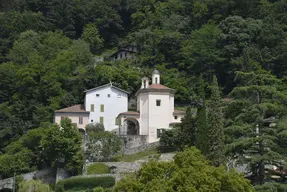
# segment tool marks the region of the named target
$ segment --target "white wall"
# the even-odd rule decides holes
[[[104,124],[105,130],[110,131],[111,131],[116,128],[118,128],[118,125],[115,125],[115,120],[118,115],[122,112],[126,112],[128,109],[128,96],[127,94],[109,86],[107,86],[102,88],[86,92],[85,101],[85,107],[86,111],[90,111],[89,122],[90,123],[100,123],[100,117],[104,117]],[[100,112],[101,106],[102,103],[104,106],[104,112]],[[94,104],[94,112],[91,112],[91,104]],[[96,94],[99,94],[99,97],[96,97]],[[110,94],[110,97],[108,97],[108,94]]]
[[[140,131],[140,135],[148,135],[149,133],[149,100],[149,94],[147,93],[143,93],[139,94],[139,95],[137,99],[139,100],[140,120],[139,118]]]
[[[154,93],[150,92],[149,95],[149,142],[154,142],[159,140],[159,138],[157,138],[157,129],[163,129],[161,128],[168,129],[169,127],[170,119],[171,115],[170,114],[174,111],[170,111],[170,102],[169,93],[160,92]],[[160,106],[156,106],[156,100],[161,100],[161,104]]]

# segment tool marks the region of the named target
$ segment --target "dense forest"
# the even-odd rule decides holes
[[[234,138],[241,136],[238,130],[242,131],[260,120],[271,116],[282,117],[285,113],[284,108],[286,104],[285,95],[287,84],[287,0],[281,0],[152,0],[13,0],[1,0],[0,5],[0,154],[6,152],[9,144],[18,139],[29,130],[45,126],[52,122],[54,110],[83,102],[83,91],[112,81],[115,85],[131,92],[131,97],[140,86],[141,76],[150,74],[156,67],[162,75],[162,84],[177,90],[176,103],[188,105],[194,102],[199,96],[200,78],[207,84],[211,83],[216,75],[220,89],[220,98],[231,97],[235,99],[235,104],[225,110],[226,114],[224,124],[228,131],[232,133],[235,124],[238,128]],[[133,43],[140,47],[135,59],[114,61],[97,61],[98,57],[107,57],[119,48]],[[204,88],[208,99],[212,93],[209,87]],[[226,142],[230,144],[232,139],[227,137]],[[244,108],[244,113],[237,111]],[[255,89],[257,96],[253,95]]]

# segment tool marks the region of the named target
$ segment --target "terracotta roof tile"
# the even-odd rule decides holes
[[[77,113],[81,113],[85,112],[86,113],[90,113],[84,109],[84,105],[80,104],[76,104],[78,105],[74,105],[66,108],[60,109],[54,112],[62,112]]]
[[[152,84],[147,88],[150,89],[171,89],[163,85],[159,84]]]

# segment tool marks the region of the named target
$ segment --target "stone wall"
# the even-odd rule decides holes
[[[151,143],[142,145],[135,147],[125,147],[123,150],[123,154],[128,155],[133,154],[144,151],[155,148],[159,146],[159,142],[153,142],[155,143]]]

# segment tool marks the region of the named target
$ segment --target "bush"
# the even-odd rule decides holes
[[[90,165],[87,168],[87,173],[88,175],[93,174],[101,174],[110,173],[110,169],[109,168],[106,164],[102,163],[94,163]]]
[[[257,192],[286,192],[287,190],[287,184],[273,183],[268,182],[262,185],[259,185],[255,186],[255,188]]]
[[[105,192],[105,189],[101,187],[97,187],[93,189],[93,192]]]
[[[81,190],[92,189],[96,187],[100,187],[107,188],[113,187],[115,184],[115,178],[111,176],[107,176],[103,177],[73,177],[68,179],[60,180],[56,185],[56,192],[61,192],[62,188],[65,190],[76,190],[74,189]]]

